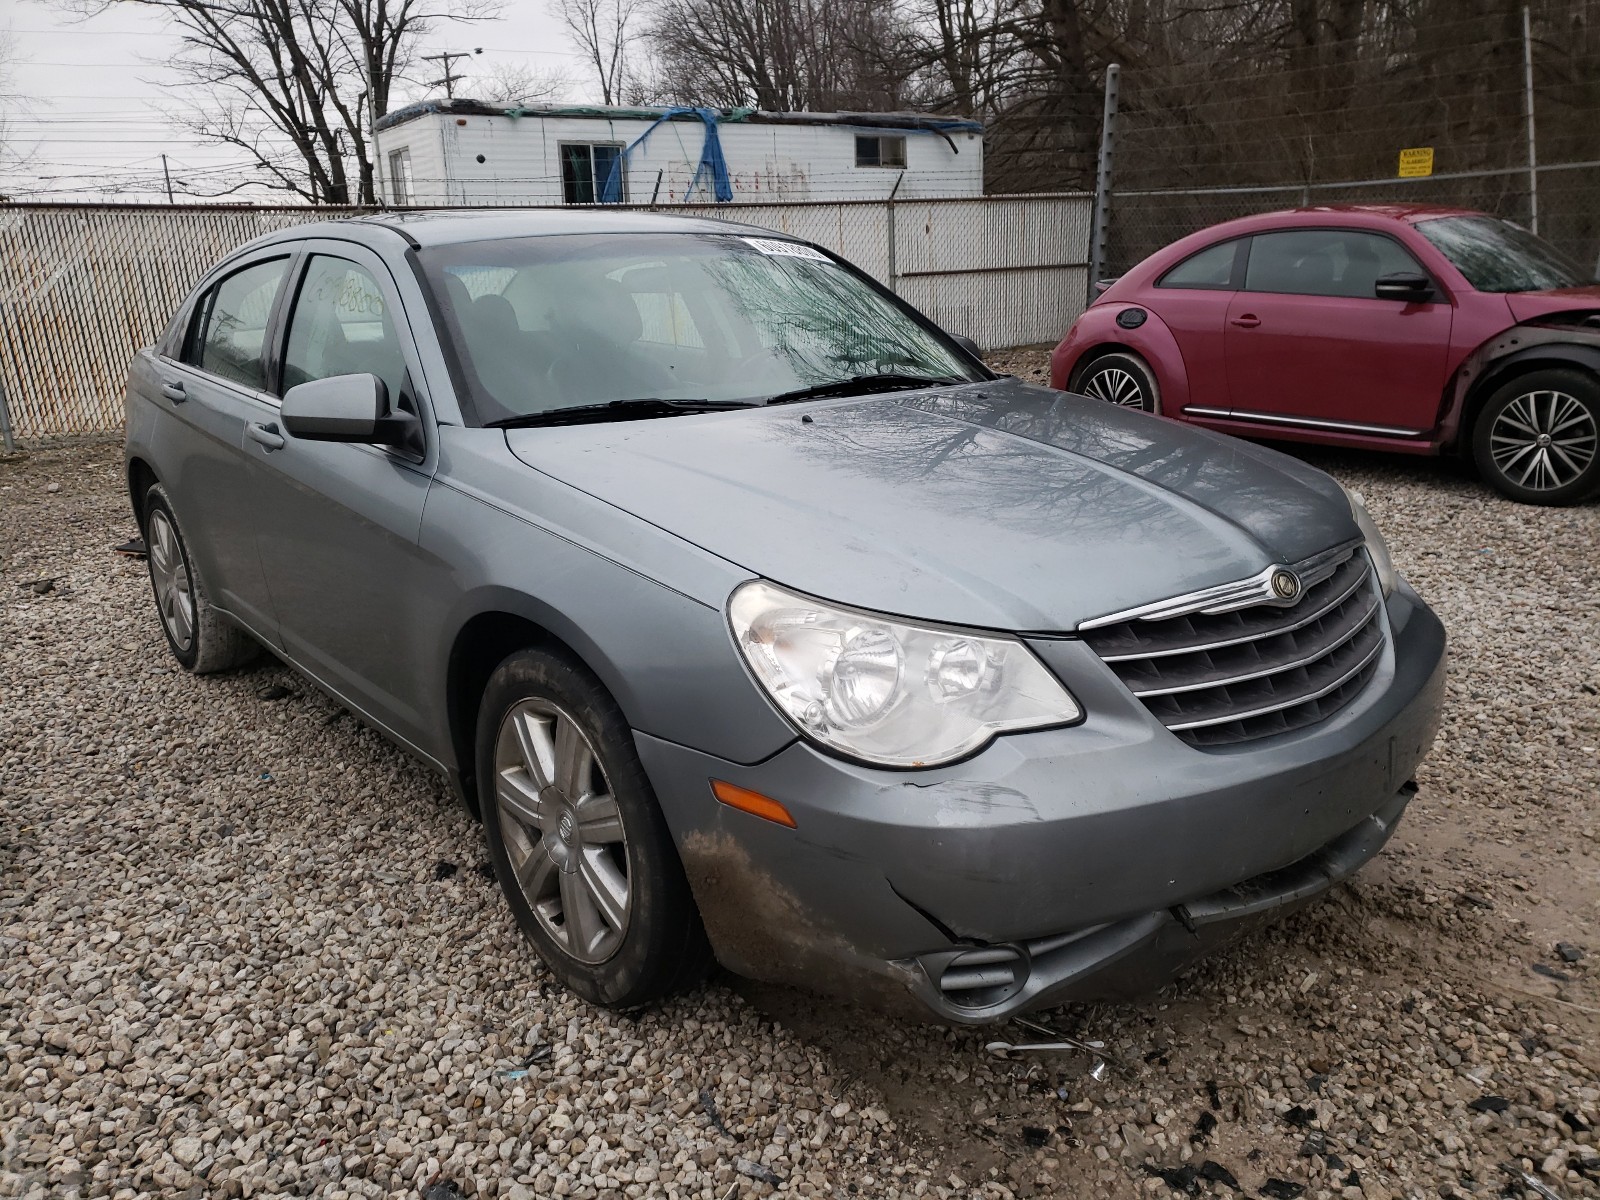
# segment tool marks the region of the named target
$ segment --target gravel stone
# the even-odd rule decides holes
[[[132,534],[118,446],[82,442],[0,460],[0,1196],[35,1197],[695,1197],[1171,1197],[1168,1179],[1211,1195],[1258,1194],[1273,1180],[1316,1200],[1500,1195],[1511,1163],[1568,1199],[1600,1196],[1597,990],[1588,959],[1563,964],[1564,981],[1530,973],[1557,942],[1593,947],[1600,929],[1600,507],[1541,511],[1504,501],[1445,462],[1296,450],[1364,494],[1406,574],[1443,616],[1452,635],[1448,714],[1416,799],[1385,855],[1323,902],[1218,954],[1154,998],[1039,1014],[1067,1034],[1102,1040],[1121,1068],[1096,1082],[1083,1055],[1000,1061],[983,1050],[996,1032],[918,1024],[779,989],[720,979],[655,1011],[621,1017],[579,1003],[552,982],[479,869],[440,873],[439,864],[482,864],[482,834],[432,775],[268,657],[242,671],[196,680],[171,661],[151,605],[144,562],[111,552]],[[1199,1150],[1190,1140],[1204,1112],[1216,1119]],[[1003,359],[1038,375],[1042,354]]]

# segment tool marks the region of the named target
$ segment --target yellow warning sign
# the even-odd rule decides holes
[[[1399,152],[1398,169],[1398,176],[1402,178],[1427,177],[1433,174],[1434,154],[1433,147],[1404,148]]]

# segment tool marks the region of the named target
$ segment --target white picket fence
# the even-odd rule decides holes
[[[81,205],[0,205],[0,415],[19,442],[121,429],[121,391],[129,358],[153,340],[197,278],[229,250],[261,234],[296,224],[355,214],[351,209]],[[1086,292],[1092,198],[1072,194],[917,201],[678,206],[663,211],[734,221],[800,236],[830,248],[890,286],[943,327],[993,349],[1056,340],[1082,309]]]

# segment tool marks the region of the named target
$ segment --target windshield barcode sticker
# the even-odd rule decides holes
[[[792,257],[816,261],[830,262],[827,256],[810,246],[790,241],[752,237],[743,237],[742,240],[757,250],[768,255]]]

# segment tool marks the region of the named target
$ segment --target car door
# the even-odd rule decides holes
[[[266,394],[272,329],[293,256],[285,247],[235,263],[194,302],[183,334],[156,359],[159,394],[153,401],[166,418],[160,438],[171,449],[161,469],[188,547],[208,585],[213,603],[240,619],[261,637],[272,641],[276,623],[253,533],[254,502],[250,466],[243,452],[244,429],[271,400]]]
[[[1242,289],[1230,299],[1225,335],[1228,388],[1235,417],[1311,428],[1400,435],[1430,430],[1436,421],[1444,384],[1453,310],[1448,298],[1435,283],[1434,299],[1419,303],[1376,298],[1373,288],[1378,277],[1397,272],[1429,274],[1399,242],[1383,234],[1354,229],[1305,228],[1260,233],[1251,238]]]
[[[347,374],[370,373],[385,381],[391,406],[420,416],[423,440],[412,450],[294,438],[268,413],[245,431],[256,480],[255,538],[275,609],[283,648],[290,658],[375,721],[416,745],[428,723],[420,716],[419,650],[413,637],[418,577],[424,569],[417,536],[434,465],[431,414],[422,389],[418,357],[391,276],[377,255],[352,243],[319,240],[306,242],[283,310],[280,393],[306,381]]]
[[[1156,282],[1149,305],[1176,340],[1183,360],[1188,387],[1186,407],[1222,408],[1227,405],[1224,331],[1229,303],[1242,275],[1243,251],[1248,238],[1219,242],[1190,255],[1165,272]]]

